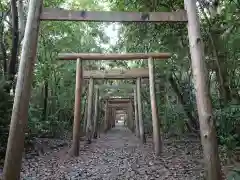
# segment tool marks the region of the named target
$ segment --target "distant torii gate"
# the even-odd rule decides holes
[[[201,139],[203,147],[203,151],[205,160],[205,167],[206,175],[208,180],[218,180],[222,179],[221,174],[220,162],[218,152],[215,126],[212,109],[211,100],[208,93],[207,81],[205,75],[205,69],[204,54],[202,46],[203,45],[200,33],[199,17],[197,13],[196,0],[184,0],[185,7],[186,11],[182,10],[175,12],[102,12],[72,11],[60,9],[42,8],[43,4],[43,0],[30,0],[27,20],[24,39],[22,48],[18,74],[14,101],[6,153],[4,165],[3,176],[4,180],[14,180],[19,177],[21,168],[22,153],[24,149],[24,130],[27,123],[28,111],[33,73],[37,49],[37,45],[40,21],[49,20],[76,21],[91,21],[122,22],[152,22],[156,23],[163,22],[179,22],[188,23],[188,29],[190,49],[195,86],[198,112],[201,132]],[[77,72],[77,76],[82,76],[82,68],[80,60],[78,60]],[[81,91],[76,84],[76,97],[80,94]],[[78,116],[79,111],[75,111],[74,117]],[[82,97],[78,97],[78,103]],[[78,126],[76,126],[75,132],[77,132]]]
[[[113,110],[115,113],[116,109],[126,109],[128,117],[128,128],[132,131],[134,131],[133,116],[133,98],[126,98],[122,99],[116,98],[111,98],[109,99],[105,99],[105,101],[107,101],[108,106],[106,108],[110,109],[114,109]],[[105,121],[109,122],[110,119],[110,121],[113,120],[108,117],[105,117]],[[115,118],[115,114],[113,117]]]
[[[138,112],[137,116],[138,124],[136,124],[137,130],[136,128],[137,137],[138,135],[144,144],[146,140],[144,132],[142,113],[141,89],[141,78],[149,78],[150,87],[151,87],[150,93],[152,108],[152,114],[156,113],[155,115],[152,115],[153,129],[154,136],[153,137],[155,153],[158,155],[160,154],[162,148],[162,144],[160,134],[160,124],[159,119],[157,114],[157,108],[155,96],[155,87],[153,65],[153,59],[148,55],[153,55],[154,57],[167,57],[165,52],[163,56],[162,55],[163,53],[158,54],[156,53],[151,53],[142,55],[141,53],[137,53],[135,57],[139,57],[141,55],[142,58],[147,58],[149,65],[148,69],[144,68],[140,68],[128,70],[111,70],[103,72],[104,71],[84,71],[82,76],[86,79],[90,79],[89,82],[88,105],[88,109],[87,134],[88,142],[91,142],[91,106],[93,90],[94,85],[93,84],[94,79],[137,79],[136,83],[137,87],[135,89],[135,112]],[[62,55],[61,56],[62,61],[65,56],[68,61],[70,56],[72,58],[77,58],[83,54],[80,54],[72,56],[68,54],[68,56]],[[109,101],[107,101],[105,109],[106,111],[105,117],[107,117],[109,112],[107,106],[108,108]],[[123,58],[118,55],[118,58],[122,59],[126,57],[130,57],[128,54],[122,54]],[[135,59],[133,53],[131,55],[131,59]],[[80,146],[74,145],[71,147],[78,147]],[[105,54],[106,60],[109,57]],[[84,58],[88,59],[87,58],[84,53]],[[114,56],[110,54],[111,59]],[[76,119],[73,121],[81,121]],[[74,144],[77,141],[73,141]],[[90,57],[92,57],[92,53],[91,55]],[[78,109],[78,107],[74,107]]]

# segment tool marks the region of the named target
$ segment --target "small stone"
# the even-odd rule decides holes
[[[149,166],[153,166],[154,164],[153,160],[152,162],[151,160],[149,163]]]

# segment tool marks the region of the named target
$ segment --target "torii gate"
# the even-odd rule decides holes
[[[147,59],[149,63],[149,69],[143,68],[137,68],[129,70],[112,70],[103,72],[98,70],[92,71],[83,71],[83,78],[89,79],[88,107],[88,111],[87,130],[87,137],[89,144],[91,141],[91,133],[92,129],[91,122],[91,113],[92,105],[91,105],[93,93],[94,83],[93,84],[94,79],[137,79],[136,95],[136,100],[137,102],[135,108],[137,108],[136,112],[138,112],[138,117],[139,127],[139,131],[137,128],[137,137],[138,135],[144,144],[146,140],[144,132],[142,112],[141,90],[141,78],[149,78],[150,88],[152,88],[150,91],[152,114],[155,113],[155,115],[152,115],[153,131],[154,149],[157,156],[161,153],[162,145],[159,126],[160,124],[159,119],[157,113],[157,108],[155,94],[155,87],[153,65],[153,60],[149,55],[163,59],[162,58],[170,57],[168,53],[151,53],[147,54],[137,53],[135,54],[126,54],[116,55],[110,54],[109,56],[112,58],[116,57],[121,59],[128,58],[134,59],[140,56],[144,59]],[[60,55],[61,59],[64,60],[64,59],[69,60],[69,57],[73,58],[77,58],[83,55],[80,53],[76,54]],[[107,100],[105,110],[105,118],[108,114],[108,102]],[[75,148],[74,152],[78,152],[78,149],[75,149],[80,145],[72,144]],[[87,55],[83,53],[84,59],[88,59]],[[103,57],[95,54],[95,58]],[[109,59],[108,55],[105,54],[105,59]],[[74,141],[73,139],[73,143],[79,143],[79,141]],[[93,54],[90,54],[90,59],[92,58]],[[81,121],[75,118],[74,121]],[[76,105],[75,108],[80,109]],[[82,88],[80,87],[76,87],[77,89]],[[75,134],[73,137],[77,137]]]
[[[126,109],[128,117],[128,128],[132,131],[134,131],[133,118],[133,107],[132,100],[134,98],[107,98],[109,99],[105,99],[105,102],[106,100],[108,105],[105,110],[108,111],[108,109],[113,110],[113,117],[105,117],[105,121],[107,121],[106,123],[110,121],[111,123],[115,117],[115,113],[116,109]]]
[[[218,180],[222,179],[221,174],[220,162],[218,152],[215,126],[212,109],[211,100],[208,93],[207,81],[204,73],[205,69],[204,54],[202,46],[203,45],[200,33],[199,17],[197,13],[196,0],[184,0],[185,7],[186,11],[183,10],[175,12],[93,12],[81,11],[79,12],[60,9],[42,8],[43,0],[30,0],[27,20],[24,39],[21,54],[14,101],[6,153],[4,165],[3,176],[3,180],[11,180],[16,179],[20,176],[22,153],[24,149],[24,132],[27,122],[27,116],[30,97],[32,79],[37,49],[37,45],[40,21],[49,20],[76,21],[85,21],[128,22],[181,22],[188,23],[188,29],[190,49],[195,86],[198,112],[200,125],[202,146],[205,160],[205,166],[206,176],[208,180]],[[82,73],[81,61],[78,59],[78,71],[77,76],[81,77]],[[76,89],[78,95],[82,88]],[[78,116],[76,111],[74,116]]]

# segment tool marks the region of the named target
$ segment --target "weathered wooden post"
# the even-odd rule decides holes
[[[108,131],[110,129],[110,125],[111,121],[110,122],[111,118],[111,110],[112,110],[109,106],[108,110],[109,108],[108,115]]]
[[[87,141],[90,145],[91,142],[92,128],[92,112],[93,96],[94,80],[91,78],[90,77],[89,84],[88,99],[88,108],[87,123],[86,131]]]
[[[105,109],[104,122],[104,132],[106,133],[108,129],[108,117],[109,111],[108,104],[108,100],[106,100],[105,105]]]
[[[13,107],[10,126],[9,134],[6,153],[3,172],[3,180],[12,180],[19,179],[21,167],[22,157],[22,153],[24,149],[24,141],[25,129],[27,124],[28,114],[28,109],[31,92],[31,87],[37,48],[38,35],[39,31],[40,17],[42,6],[43,0],[30,0],[27,20],[24,39],[22,49],[18,73],[16,88]]]
[[[82,85],[82,76],[83,72],[82,65],[82,60],[78,59],[77,58],[76,73],[76,78],[75,95],[75,102],[74,117],[73,134],[73,139],[72,144],[71,155],[78,156],[79,154],[79,144],[80,132],[81,114],[81,103]]]
[[[84,102],[86,102],[84,108],[85,108],[84,115],[83,129],[83,134],[86,135],[86,129],[87,125],[86,127],[87,123],[88,109],[87,100]]]
[[[112,127],[112,108],[109,108],[108,122],[108,129],[109,131]]]
[[[146,143],[146,140],[144,130],[144,126],[142,114],[142,108],[141,93],[141,79],[139,78],[138,77],[136,82],[137,86],[137,96],[138,104],[137,102],[138,106],[138,110],[139,124],[139,128],[140,138],[142,143]]]
[[[134,126],[133,117],[133,113],[132,100],[130,99],[128,107],[129,122],[129,128],[133,133],[134,131]]]
[[[158,116],[157,104],[156,102],[155,85],[154,68],[154,63],[152,58],[149,58],[148,61],[149,73],[149,77],[150,95],[151,104],[152,116],[153,134],[153,138],[155,154],[158,155],[156,156],[161,155],[160,154],[162,150],[162,143],[160,131],[160,124]]]
[[[198,113],[200,125],[201,137],[201,141],[202,143],[205,162],[205,166],[206,178],[209,180],[222,180],[221,173],[220,160],[219,160],[217,140],[216,136],[215,121],[212,111],[212,106],[210,98],[209,91],[207,84],[206,69],[204,59],[203,45],[201,36],[200,31],[200,27],[199,18],[197,13],[196,0],[184,0],[185,8],[187,12],[188,22],[188,28],[189,40],[192,64],[192,67],[196,92],[196,96]]]
[[[135,120],[135,132],[137,137],[139,137],[139,127],[138,114],[137,99],[137,91],[135,87],[134,90],[134,106]]]
[[[113,127],[115,127],[116,119],[116,108],[114,109],[113,120]]]
[[[126,124],[128,129],[130,129],[129,126],[129,110],[127,108],[126,113]]]
[[[93,134],[93,138],[95,138],[96,140],[97,136],[97,131],[98,117],[98,111],[99,97],[99,90],[100,89],[96,88],[95,96],[94,111],[94,123]]]

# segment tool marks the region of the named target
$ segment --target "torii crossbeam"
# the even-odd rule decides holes
[[[83,78],[86,79],[91,79],[89,78],[96,79],[127,79],[143,78],[148,78],[149,76],[149,70],[146,68],[134,68],[136,69],[124,70],[115,70],[103,71],[99,70],[85,71],[83,73]]]
[[[61,53],[58,55],[58,59],[61,60],[75,60],[79,59],[84,60],[131,60],[146,59],[151,58],[156,59],[160,59],[160,60],[169,58],[171,57],[171,53],[131,53],[119,54],[113,53],[109,54],[93,53]]]

